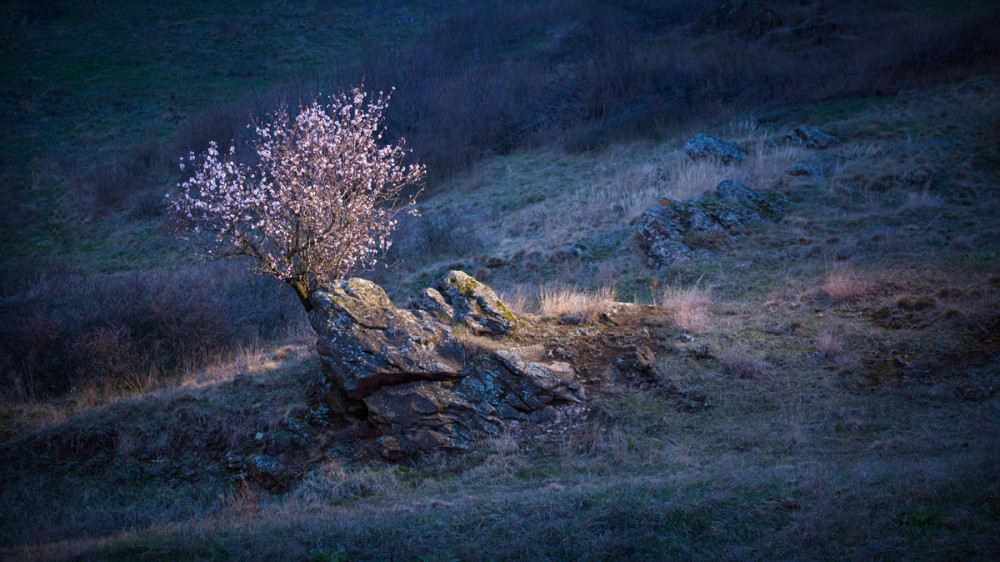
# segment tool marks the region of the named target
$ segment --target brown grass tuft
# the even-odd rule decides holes
[[[545,316],[559,316],[577,322],[588,322],[592,321],[605,310],[606,306],[615,300],[617,296],[617,290],[614,285],[606,286],[594,293],[590,293],[557,285],[548,287],[542,287],[539,292],[539,313]]]
[[[870,294],[871,290],[871,286],[869,282],[862,277],[858,272],[852,269],[844,267],[835,269],[828,274],[822,288],[823,292],[836,302],[855,302]]]
[[[702,288],[696,287],[685,289],[674,287],[667,287],[662,292],[658,304],[670,311],[672,321],[685,332],[696,333],[705,330],[708,324],[708,314],[707,309],[711,302],[711,287]]]
[[[835,358],[841,355],[844,351],[844,344],[840,337],[832,331],[824,330],[819,334],[817,343],[820,353],[829,358]]]

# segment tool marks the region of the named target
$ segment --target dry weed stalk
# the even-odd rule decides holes
[[[593,294],[559,285],[547,287],[541,287],[539,293],[539,312],[544,316],[563,316],[579,322],[586,322],[594,320],[617,296],[617,288],[613,285],[603,287]]]
[[[667,287],[662,290],[658,305],[670,310],[671,318],[676,325],[686,332],[695,333],[705,330],[708,323],[707,307],[711,304],[711,287],[701,288],[697,286],[686,289],[676,287]]]

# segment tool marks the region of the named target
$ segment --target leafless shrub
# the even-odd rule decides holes
[[[54,267],[27,275],[19,281],[0,282],[3,292],[0,309],[5,320],[0,327],[0,360],[7,389],[21,388],[20,397],[64,392],[90,381],[114,387],[133,385],[150,374],[173,373],[183,367],[200,364],[214,354],[251,340],[272,338],[302,319],[276,285],[260,278],[247,282],[235,268],[215,264],[173,272],[139,272],[111,278],[91,276]]]
[[[366,57],[328,77],[334,87],[360,82],[363,77],[375,88],[397,87],[395,106],[387,113],[390,134],[405,136],[418,160],[427,165],[431,181],[452,175],[480,157],[561,138],[570,150],[589,150],[618,141],[658,135],[681,120],[725,117],[726,108],[753,106],[771,100],[806,102],[846,95],[885,93],[973,74],[1000,57],[1000,42],[988,32],[1000,11],[981,8],[974,16],[951,20],[909,17],[906,12],[851,17],[840,14],[838,25],[823,25],[829,8],[818,3],[805,7],[796,2],[774,2],[783,23],[764,34],[747,32],[754,22],[737,19],[715,25],[706,24],[707,4],[684,1],[642,3],[640,8],[568,0],[524,6],[501,2],[479,2],[474,11],[461,6],[438,17],[411,46],[372,46]],[[664,29],[684,29],[706,36],[724,32],[726,40],[693,42],[686,32],[663,34]]]

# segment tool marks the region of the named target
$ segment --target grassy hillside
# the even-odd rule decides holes
[[[6,8],[2,40],[3,190],[0,361],[0,553],[9,558],[421,559],[842,558],[995,558],[1000,550],[1000,402],[1000,136],[999,13],[989,2],[852,3],[838,2],[632,2],[614,6],[568,0],[536,3],[334,3],[208,2],[193,8],[167,3],[34,3]],[[467,453],[396,466],[375,460],[363,447],[373,428],[346,417],[329,426],[313,408],[319,362],[293,292],[268,279],[246,279],[240,264],[205,264],[171,233],[162,198],[176,180],[175,158],[214,139],[244,142],[247,117],[362,80],[374,88],[397,87],[388,122],[390,136],[402,134],[432,175],[420,202],[422,216],[402,223],[387,268],[369,272],[399,304],[450,269],[463,269],[495,287],[533,330],[580,345],[625,351],[634,338],[656,341],[656,378],[642,381],[606,365],[589,388],[589,400],[556,425],[514,430]],[[737,237],[692,234],[684,243],[716,255],[651,269],[635,237],[635,218],[662,196],[682,200],[710,192],[723,178],[786,194],[794,204],[781,221],[748,227]],[[248,478],[235,461],[265,447],[284,447],[295,464],[279,494]],[[627,334],[613,331],[592,312],[608,297],[663,306],[670,312]],[[750,154],[742,164],[695,163],[680,148],[700,131],[739,144]],[[817,126],[844,142],[820,151],[789,142],[785,135],[801,123]],[[814,175],[789,174],[804,163]]]

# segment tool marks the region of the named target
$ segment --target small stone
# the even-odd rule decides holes
[[[824,132],[817,128],[804,125],[799,125],[793,129],[792,133],[787,137],[793,141],[804,145],[809,148],[823,149],[839,144],[841,141],[837,138]]]
[[[810,165],[801,163],[795,165],[786,171],[787,174],[794,176],[821,176],[820,172],[814,167]]]

